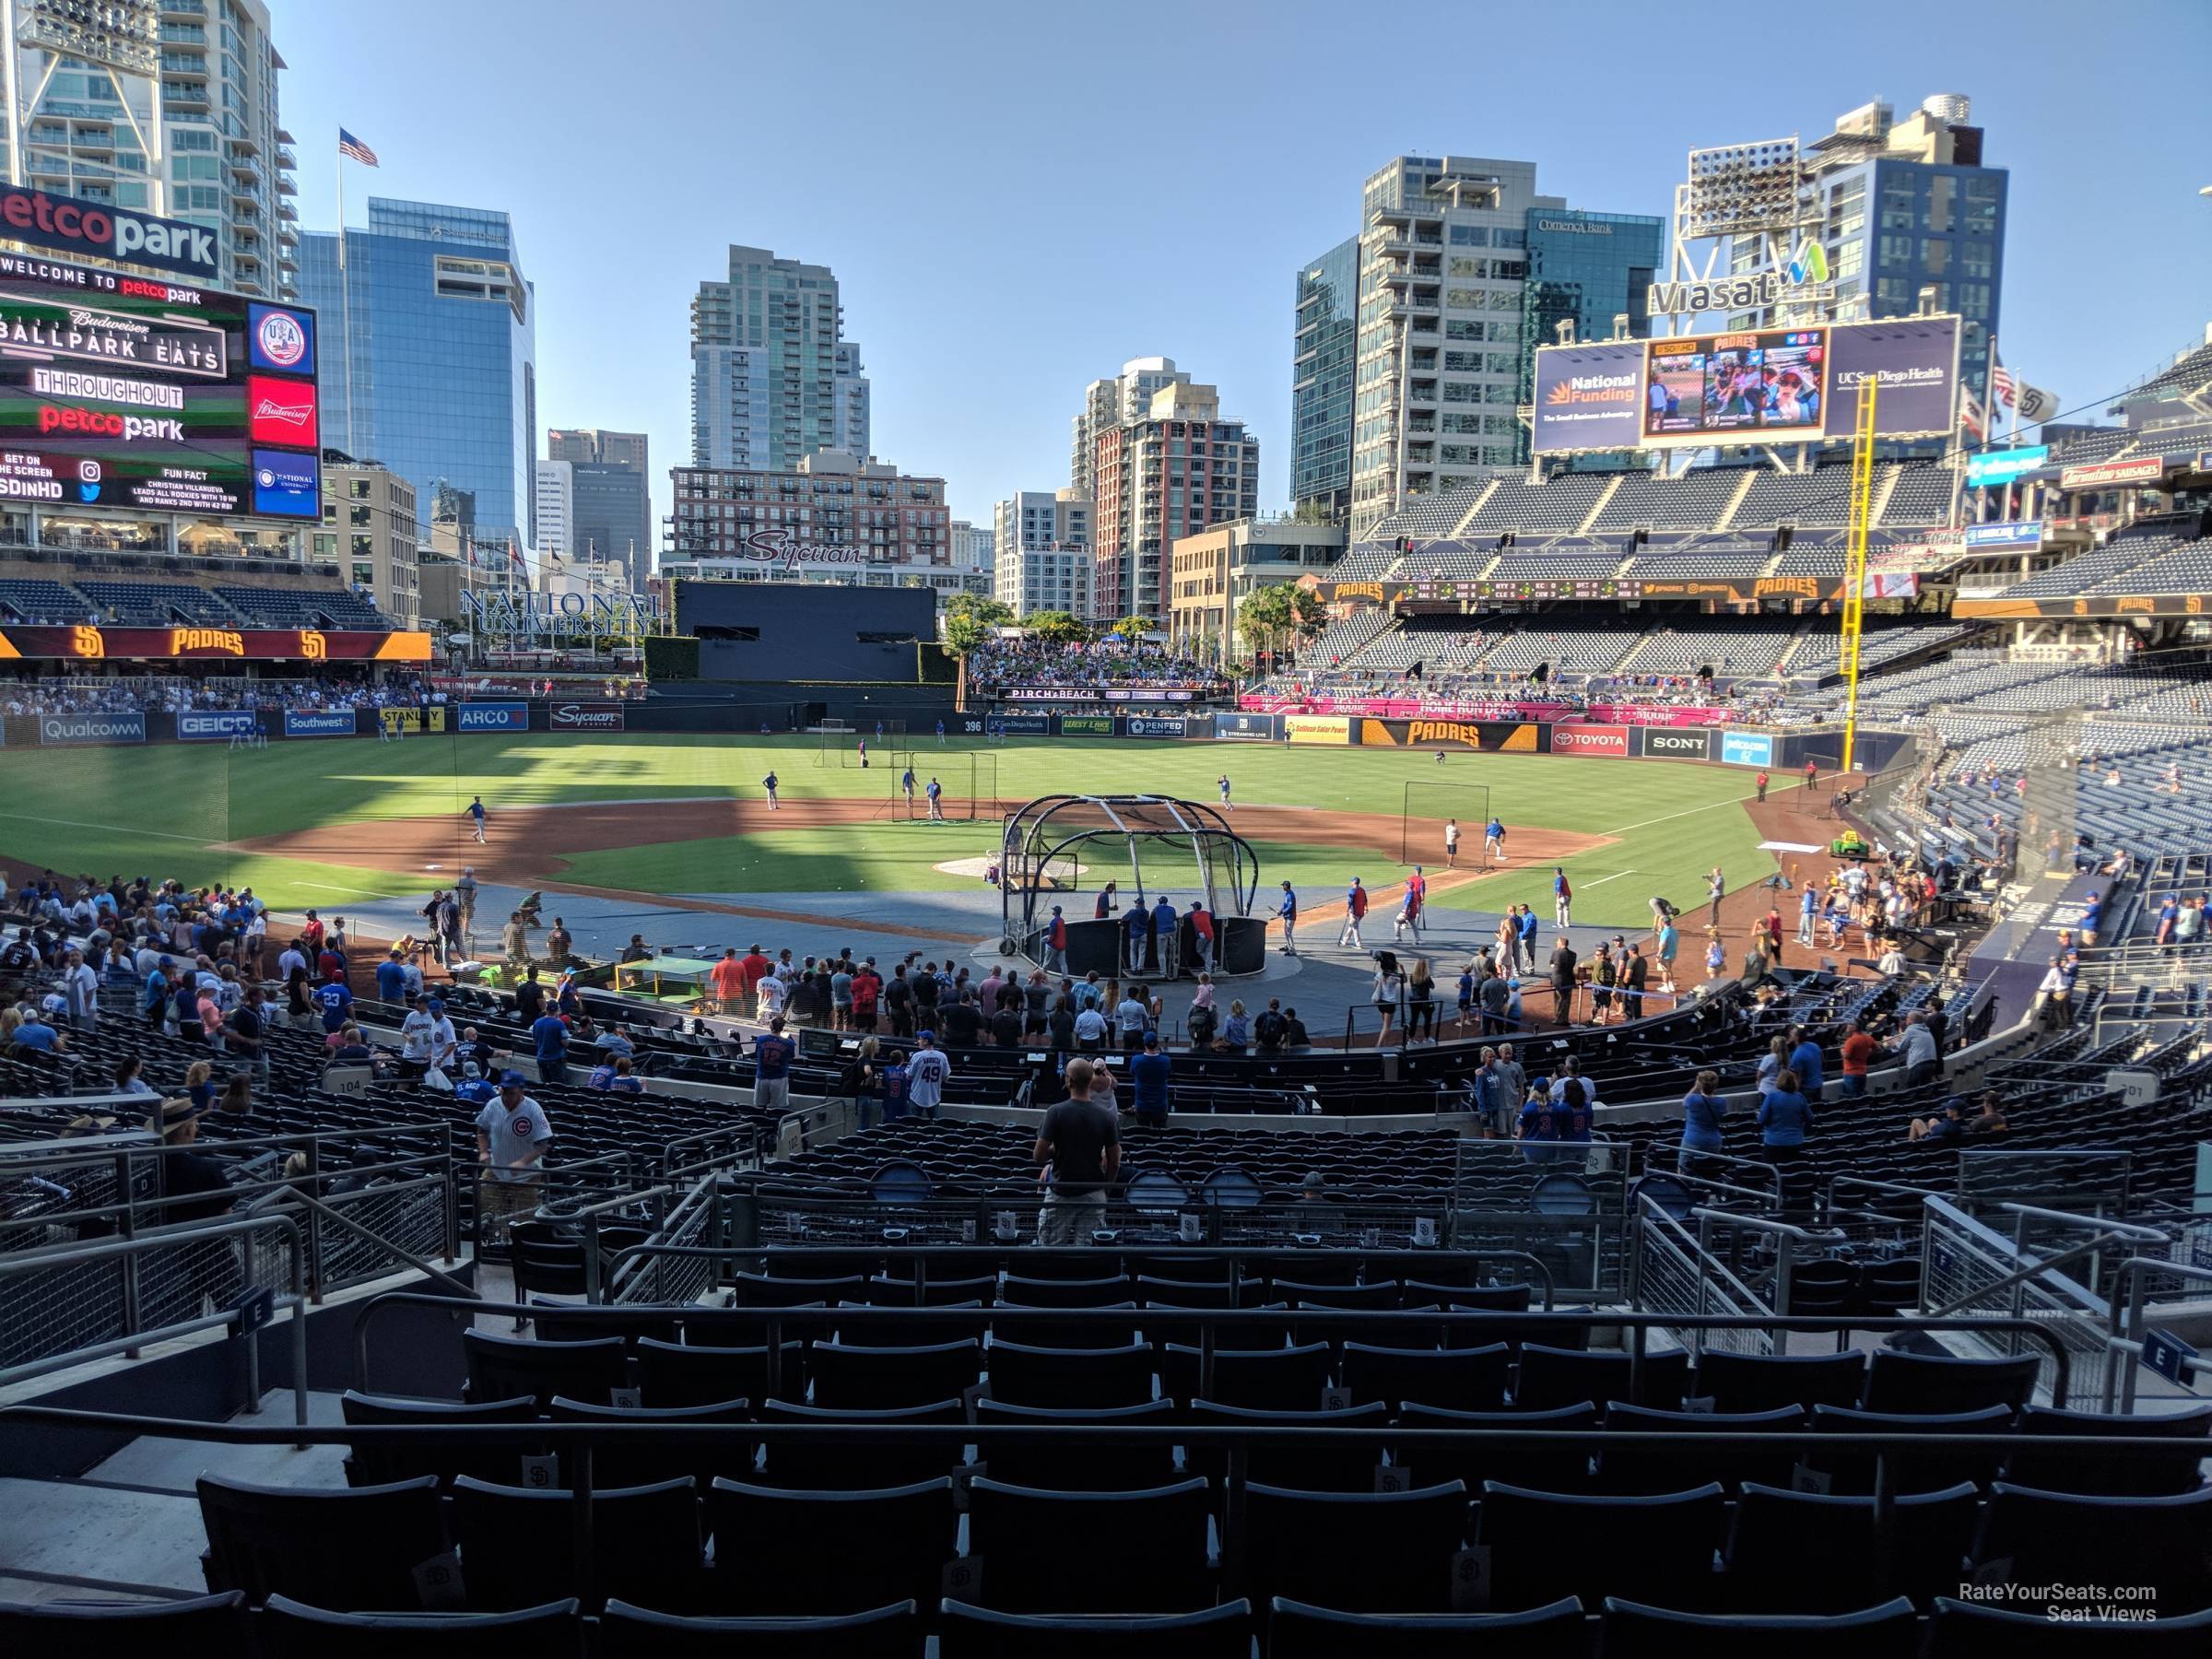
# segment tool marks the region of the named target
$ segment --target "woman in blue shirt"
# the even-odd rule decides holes
[[[1796,1072],[1784,1066],[1764,1092],[1756,1121],[1761,1132],[1762,1147],[1767,1160],[1779,1163],[1792,1162],[1799,1156],[1813,1123],[1812,1109],[1800,1089]]]
[[[1677,1168],[1682,1174],[1696,1175],[1716,1172],[1712,1162],[1698,1156],[1701,1153],[1717,1153],[1723,1149],[1722,1120],[1728,1107],[1719,1093],[1718,1073],[1708,1069],[1699,1073],[1692,1089],[1683,1099],[1684,1118]]]

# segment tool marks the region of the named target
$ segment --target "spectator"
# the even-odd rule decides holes
[[[924,1030],[918,1034],[916,1049],[908,1061],[911,1104],[917,1112],[933,1122],[942,1100],[944,1087],[953,1073],[947,1056],[936,1048],[935,1031]]]
[[[1147,1030],[1144,1035],[1143,1051],[1129,1063],[1134,1088],[1133,1112],[1139,1125],[1165,1127],[1170,1111],[1171,1059],[1162,1052],[1158,1030]]]
[[[1578,957],[1566,935],[1558,935],[1550,961],[1550,982],[1554,1002],[1554,1023],[1563,1026],[1571,1023],[1575,989]]]
[[[587,1081],[587,1087],[603,1091],[639,1094],[643,1093],[641,1080],[634,1076],[632,1060],[627,1055],[618,1055],[594,1067]]]
[[[1249,1044],[1250,1032],[1245,1006],[1241,999],[1232,999],[1228,1016],[1222,1025],[1221,1035],[1216,1044],[1217,1048],[1227,1052],[1242,1053]]]
[[[1699,1156],[1724,1150],[1722,1121],[1727,1112],[1726,1100],[1719,1094],[1719,1075],[1711,1069],[1700,1071],[1689,1092],[1683,1098],[1684,1122],[1677,1167],[1681,1174],[1696,1176],[1718,1173],[1718,1160]]]
[[[1794,1071],[1785,1066],[1765,1089],[1755,1119],[1761,1133],[1762,1155],[1768,1161],[1782,1164],[1794,1163],[1800,1156],[1813,1122],[1812,1109],[1799,1087],[1799,1079]]]
[[[780,1115],[788,1110],[790,1072],[796,1054],[796,1043],[784,1035],[785,1022],[780,1015],[770,1018],[768,1031],[755,1038],[754,1048],[755,1075],[753,1102],[756,1107]]]
[[[1415,958],[1407,978],[1408,1023],[1406,1041],[1410,1044],[1426,1035],[1432,1045],[1437,1040],[1435,1019],[1435,988],[1428,958]]]
[[[1404,980],[1393,953],[1386,950],[1377,952],[1377,966],[1372,978],[1370,996],[1379,1018],[1378,1048],[1387,1042],[1398,1007],[1404,996]]]
[[[1907,1088],[1917,1088],[1933,1079],[1940,1072],[1941,1061],[1934,1036],[1922,1014],[1915,1012],[1908,1017],[1905,1028],[1892,1041],[1891,1047],[1900,1056],[1904,1068],[1903,1084]]]
[[[1032,1155],[1041,1168],[1040,1178],[1049,1183],[1044,1210],[1040,1218],[1041,1242],[1065,1245],[1090,1237],[1104,1216],[1107,1185],[1117,1175],[1122,1157],[1116,1112],[1095,1099],[1096,1071],[1091,1061],[1080,1057],[1070,1062],[1064,1076],[1068,1098],[1045,1111]]]
[[[1850,1021],[1841,1047],[1841,1097],[1845,1099],[1862,1098],[1866,1092],[1870,1063],[1880,1051],[1878,1042],[1865,1030],[1863,1020],[1855,1018]]]
[[[568,1024],[557,1013],[546,1012],[530,1024],[529,1030],[540,1080],[553,1086],[567,1083]]]
[[[1927,1119],[1912,1119],[1909,1126],[1908,1140],[1931,1145],[1956,1145],[1964,1141],[1967,1132],[1964,1118],[1966,1103],[1963,1096],[1952,1095],[1945,1100],[1938,1113]]]
[[[1096,1054],[1101,1052],[1108,1029],[1108,1022],[1098,1006],[1094,1002],[1081,1006],[1074,1020],[1073,1030],[1078,1051],[1085,1054]],[[1077,990],[1079,999],[1085,988],[1079,985]]]
[[[1818,1098],[1823,1089],[1822,1052],[1818,1044],[1809,1037],[1802,1024],[1792,1028],[1790,1035],[1794,1044],[1788,1061],[1789,1067],[1797,1074],[1803,1089],[1809,1097]]]
[[[540,1105],[526,1093],[526,1081],[519,1073],[508,1071],[500,1079],[500,1099],[486,1105],[476,1119],[477,1160],[484,1171],[478,1191],[479,1229],[487,1239],[503,1239],[512,1216],[531,1213],[537,1207],[544,1154],[554,1135]]]
[[[1788,1063],[1789,1039],[1785,1036],[1776,1036],[1770,1041],[1768,1053],[1760,1057],[1755,1071],[1755,1085],[1762,1089],[1771,1086]]]

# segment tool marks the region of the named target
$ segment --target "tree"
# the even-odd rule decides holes
[[[1288,584],[1270,584],[1253,588],[1239,601],[1237,608],[1238,631],[1247,653],[1255,654],[1264,650],[1272,650],[1276,640],[1292,627],[1291,590]]]
[[[1136,615],[1123,617],[1114,623],[1109,631],[1122,636],[1133,641],[1156,629],[1157,625],[1155,619]]]
[[[1309,524],[1324,524],[1335,522],[1335,515],[1327,503],[1318,500],[1310,500],[1297,504],[1289,522]]]
[[[965,708],[967,669],[969,654],[989,642],[997,629],[1014,622],[1012,607],[994,599],[964,593],[948,599],[943,609],[943,636],[947,648],[954,653],[959,666],[958,704]]]
[[[1024,626],[1032,637],[1044,643],[1062,644],[1082,638],[1086,631],[1086,626],[1070,613],[1063,610],[1049,610],[1035,613],[1026,619]]]
[[[1289,594],[1290,626],[1301,642],[1312,639],[1321,632],[1329,620],[1326,606],[1314,589],[1289,584],[1283,590]]]

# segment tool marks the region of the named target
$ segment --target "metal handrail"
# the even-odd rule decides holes
[[[2144,1277],[2152,1271],[2212,1285],[2212,1267],[2137,1256],[2128,1258],[2116,1268],[2107,1335],[2108,1350],[2100,1399],[2106,1412],[2112,1411],[2119,1357],[2124,1353],[2141,1354],[2144,1345]],[[2127,1366],[2120,1400],[2124,1412],[2133,1413],[2136,1390],[2136,1369]],[[2212,1374],[2212,1359],[2200,1356],[2183,1358],[2183,1368],[2196,1374]]]
[[[216,1239],[271,1230],[279,1231],[290,1247],[293,1289],[278,1305],[288,1306],[296,1423],[303,1428],[308,1421],[306,1253],[301,1230],[289,1216],[265,1215],[162,1230],[140,1237],[118,1239],[93,1244],[65,1244],[0,1255],[0,1278],[38,1270],[113,1258],[130,1258],[157,1248],[171,1249]],[[0,1386],[143,1347],[149,1341],[166,1340],[233,1323],[234,1314],[226,1312],[128,1334],[120,1338],[0,1370]],[[258,1341],[247,1343],[248,1411],[260,1411]]]

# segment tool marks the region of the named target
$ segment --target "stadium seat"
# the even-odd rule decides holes
[[[1570,1350],[1531,1341],[1523,1345],[1512,1404],[1520,1409],[1544,1410],[1585,1400],[1622,1400],[1668,1409],[1678,1407],[1688,1375],[1688,1355],[1684,1351],[1646,1355],[1642,1363],[1642,1384],[1640,1390],[1631,1390],[1632,1359],[1627,1352]]]
[[[1228,1309],[1237,1306],[1238,1287],[1225,1279],[1218,1282],[1175,1280],[1139,1276],[1135,1281],[1137,1300],[1141,1306],[1182,1309]]]
[[[683,1617],[640,1607],[610,1599],[599,1619],[594,1659],[922,1659],[925,1644],[923,1625],[912,1600],[843,1616],[779,1618]]]
[[[1008,1273],[1001,1283],[998,1300],[1005,1306],[1070,1310],[1100,1308],[1131,1302],[1134,1291],[1133,1281],[1124,1276],[1075,1279],[1023,1277]]]
[[[1601,1492],[1647,1495],[1685,1490],[1705,1480],[1716,1480],[1732,1491],[1747,1481],[1783,1484],[1792,1478],[1806,1414],[1794,1405],[1759,1413],[1727,1414],[1654,1410],[1614,1402],[1606,1406],[1604,1425],[1607,1430],[1660,1431],[1687,1434],[1747,1433],[1773,1436],[1771,1449],[1713,1449],[1696,1446],[1606,1446],[1597,1461],[1592,1487]]]
[[[987,1353],[991,1398],[1006,1403],[1062,1410],[1145,1405],[1154,1398],[1155,1349],[1148,1342],[1099,1349],[1050,1347],[994,1338]]]
[[[1402,1295],[1399,1284],[1394,1280],[1360,1285],[1303,1284],[1277,1277],[1273,1280],[1270,1296],[1296,1306],[1346,1310],[1396,1310],[1401,1304]]]
[[[882,1276],[882,1255],[809,1250],[794,1251],[770,1250],[760,1258],[762,1274],[771,1278],[829,1280],[846,1280],[857,1277],[872,1281]],[[911,1283],[911,1277],[902,1282]]]
[[[1611,1596],[1605,1600],[1598,1644],[1603,1659],[1672,1659],[1691,1653],[1702,1659],[1771,1659],[1782,1653],[1793,1659],[1916,1659],[1921,1631],[1911,1603],[1903,1598],[1832,1615],[1802,1617],[1747,1614],[1716,1615],[1675,1611]]]
[[[814,1343],[807,1357],[815,1406],[831,1408],[889,1409],[920,1406],[959,1395],[977,1382],[982,1368],[982,1349],[979,1341],[973,1339],[913,1347],[849,1346],[843,1343]]]
[[[1857,1407],[1865,1393],[1866,1363],[1864,1354],[1854,1349],[1836,1355],[1745,1355],[1710,1349],[1700,1356],[1693,1389],[1712,1400],[1713,1410],[1722,1413],[1760,1412],[1793,1404],[1807,1411],[1819,1405]]]
[[[945,1564],[957,1554],[958,1518],[952,1481],[942,1477],[897,1488],[852,1490],[800,1490],[717,1479],[706,1491],[706,1517],[715,1547],[710,1606],[714,1612],[761,1615],[853,1613],[925,1595],[934,1606]]]
[[[210,1592],[241,1591],[256,1606],[276,1594],[334,1611],[415,1610],[422,1606],[415,1570],[446,1550],[434,1477],[370,1488],[329,1489],[268,1488],[202,1476],[195,1485],[208,1543],[202,1565]]]
[[[1488,1411],[1503,1410],[1511,1359],[1510,1348],[1502,1342],[1477,1348],[1418,1349],[1376,1346],[1347,1340],[1343,1343],[1340,1361],[1342,1381],[1355,1404],[1381,1400],[1394,1415],[1407,1399],[1454,1410]]]
[[[467,1473],[488,1480],[518,1477],[520,1457],[543,1449],[528,1445],[473,1444],[446,1436],[410,1445],[354,1445],[344,1464],[348,1485],[359,1488],[404,1482],[429,1474],[446,1487],[457,1474]],[[474,1404],[370,1395],[348,1390],[341,1398],[342,1418],[348,1426],[449,1426],[458,1423],[525,1423],[538,1420],[537,1402],[528,1395]]]
[[[1245,1494],[1245,1531],[1239,1584],[1262,1601],[1294,1590],[1320,1606],[1366,1612],[1442,1612],[1451,1606],[1453,1558],[1466,1534],[1468,1501],[1465,1487],[1455,1479],[1396,1493],[1326,1493],[1251,1483]]]
[[[2054,1622],[2043,1609],[2026,1611],[1939,1597],[1923,1652],[1924,1659],[2080,1659],[2115,1653],[2133,1659],[2169,1655],[2199,1659],[2212,1642],[2212,1608],[2142,1621],[2112,1619],[2068,1623]]]
[[[756,1447],[748,1438],[712,1447],[692,1437],[637,1438],[605,1441],[593,1449],[593,1484],[594,1490],[651,1486],[691,1476],[702,1482],[717,1474],[751,1473]],[[606,1424],[732,1425],[750,1422],[750,1404],[743,1399],[690,1406],[630,1408],[590,1404],[557,1395],[550,1405],[551,1420]],[[564,1462],[560,1485],[571,1485],[573,1474]]]
[[[780,1388],[771,1390],[765,1346],[680,1346],[648,1337],[637,1342],[636,1355],[641,1403],[656,1408],[715,1404],[735,1398],[766,1399],[777,1394],[794,1398],[804,1395],[806,1376],[805,1346],[797,1340],[782,1344]]]
[[[1207,1605],[1214,1599],[1208,1553],[1208,1481],[1199,1478],[1136,1491],[1066,1492],[1023,1488],[984,1477],[972,1481],[969,1500],[969,1555],[982,1563],[978,1600],[984,1606],[1009,1612],[1065,1613],[1183,1613]]]
[[[1873,1355],[1863,1406],[1869,1411],[1925,1415],[1969,1412],[2000,1405],[2016,1410],[2025,1405],[2034,1387],[2041,1360],[2036,1355],[1990,1359],[1911,1354],[1878,1348]]]
[[[2170,1436],[2175,1442],[2171,1451],[2124,1452],[2112,1446],[2085,1453],[2024,1443],[2010,1453],[2002,1477],[2011,1485],[2048,1491],[2114,1496],[2189,1493],[2203,1486],[2202,1462],[2212,1450],[2212,1406],[2187,1412],[2121,1416],[2031,1406],[2022,1412],[2018,1427],[2029,1437],[2079,1436]]]
[[[1236,1259],[1226,1255],[1214,1256],[1194,1254],[1188,1256],[1172,1255],[1133,1258],[1127,1265],[1133,1274],[1167,1282],[1236,1286],[1239,1277]]]
[[[1516,1444],[1490,1439],[1471,1439],[1455,1441],[1401,1441],[1394,1447],[1394,1464],[1409,1468],[1411,1478],[1426,1484],[1458,1478],[1472,1492],[1479,1492],[1487,1480],[1547,1491],[1571,1492],[1588,1489],[1590,1453],[1584,1446]],[[1516,1429],[1594,1432],[1601,1427],[1598,1408],[1588,1400],[1546,1411],[1463,1412],[1406,1401],[1398,1417],[1400,1428],[1482,1431]]]
[[[1546,1606],[1515,1613],[1417,1614],[1345,1612],[1277,1595],[1270,1603],[1266,1652],[1268,1659],[1560,1659],[1587,1653],[1589,1644],[1582,1605],[1571,1598]]]
[[[1845,1314],[1851,1311],[1859,1292],[1860,1273],[1855,1264],[1841,1260],[1811,1260],[1794,1265],[1789,1275],[1787,1312],[1794,1316],[1810,1317]]]
[[[1979,1493],[1969,1482],[1943,1491],[1900,1496],[1890,1509],[1885,1547],[1890,1565],[1887,1583],[1874,1569],[1875,1508],[1872,1497],[1820,1495],[1747,1482],[1737,1507],[1728,1559],[1726,1605],[1740,1611],[1783,1614],[1839,1614],[1871,1606],[1884,1592],[1907,1596],[1924,1610],[1939,1593],[1956,1592],[1979,1515]]]
[[[1095,1309],[1069,1310],[1025,1310],[1019,1318],[998,1318],[994,1324],[994,1333],[1003,1333],[1008,1339],[1033,1347],[1096,1350],[1127,1347],[1138,1339],[1138,1311],[1134,1301],[1124,1301]],[[1116,1313],[1126,1315],[1121,1320],[1103,1316]],[[1003,1313],[1009,1306],[1002,1300],[998,1305]]]
[[[609,1594],[674,1611],[697,1610],[703,1587],[696,1482],[688,1477],[643,1487],[595,1489],[591,1496],[592,1545],[590,1593],[575,1580],[577,1500],[569,1491],[531,1489],[485,1483],[465,1476],[454,1481],[452,1498],[454,1533],[469,1604],[480,1611],[535,1606],[549,1583],[576,1591],[589,1611]]]
[[[498,1615],[463,1612],[396,1614],[332,1612],[277,1594],[255,1616],[259,1659],[391,1659],[395,1651],[425,1651],[442,1659],[576,1659],[581,1653],[582,1630],[578,1601],[572,1597]]]
[[[1170,1342],[1163,1349],[1163,1392],[1184,1405],[1202,1395],[1218,1403],[1264,1410],[1299,1411],[1321,1408],[1332,1369],[1332,1353],[1326,1343],[1310,1343],[1295,1348],[1249,1349],[1216,1348],[1210,1384],[1202,1379],[1200,1348]]]
[[[65,1655],[70,1659],[120,1659],[124,1655],[158,1654],[163,1659],[238,1659],[252,1652],[245,1595],[236,1590],[182,1600],[116,1602],[49,1600],[31,1604],[0,1603],[0,1653]]]
[[[1939,1440],[1952,1434],[2001,1434],[2009,1428],[2014,1414],[2006,1405],[1990,1405],[1983,1409],[1936,1414],[1888,1414],[1818,1406],[1813,1410],[1812,1437],[1806,1441],[1804,1461],[1809,1472],[1825,1480],[1830,1493],[1864,1496],[1874,1491],[1877,1457],[1873,1452],[1821,1444],[1823,1435],[1889,1433],[1930,1437],[1931,1450],[1895,1454],[1890,1458],[1893,1487],[1899,1492],[1941,1491],[1966,1480],[1985,1488],[1997,1475],[2002,1454],[1993,1451],[1943,1449]]]
[[[1247,1659],[1251,1650],[1251,1603],[1239,1599],[1199,1611],[1166,1616],[1128,1615],[1098,1617],[1030,1615],[1002,1612],[948,1600],[940,1604],[943,1621],[938,1641],[939,1659],[1030,1659],[1045,1653],[1056,1659],[1120,1659],[1123,1655],[1142,1654],[1147,1659]]]
[[[826,1437],[818,1440],[789,1438],[767,1444],[763,1482],[785,1488],[848,1490],[906,1487],[947,1476],[964,1463],[961,1447],[948,1439],[941,1442],[866,1442]],[[950,1398],[919,1406],[881,1410],[833,1409],[771,1399],[756,1409],[757,1419],[764,1426],[848,1422],[883,1424],[964,1424],[969,1420],[962,1401]]]
[[[1575,1594],[1593,1606],[1615,1594],[1701,1610],[1711,1606],[1715,1594],[1714,1552],[1722,1533],[1724,1502],[1719,1483],[1663,1496],[1614,1497],[1548,1493],[1509,1487],[1491,1481],[1481,1492],[1479,1541],[1490,1547],[1494,1606],[1507,1609],[1535,1606]]]
[[[833,1339],[854,1347],[879,1349],[930,1347],[962,1339],[963,1334],[957,1324],[919,1315],[906,1319],[897,1318],[895,1311],[883,1317],[872,1316],[887,1313],[881,1303],[840,1302],[839,1310],[865,1310],[873,1317],[841,1325]],[[975,1300],[959,1303],[936,1304],[954,1311],[980,1312],[985,1304]],[[980,1338],[967,1338],[971,1342],[980,1342]]]
[[[912,1280],[879,1276],[867,1280],[865,1300],[869,1305],[882,1307],[948,1307],[990,1306],[996,1300],[999,1282],[996,1276],[941,1279],[932,1275],[918,1287]]]
[[[1331,1492],[1373,1492],[1378,1466],[1382,1464],[1389,1410],[1380,1400],[1341,1410],[1260,1411],[1202,1400],[1193,1401],[1182,1416],[1193,1428],[1373,1429],[1375,1438],[1356,1440],[1349,1444],[1262,1441],[1247,1447],[1247,1479],[1265,1484]],[[1220,1447],[1191,1448],[1187,1452],[1193,1469],[1217,1479],[1226,1477],[1228,1453]]]
[[[525,1394],[534,1398],[543,1411],[557,1394],[577,1400],[611,1403],[610,1391],[629,1385],[627,1350],[623,1338],[613,1336],[579,1343],[548,1342],[496,1335],[467,1329],[461,1334],[468,1369],[467,1399],[474,1401],[502,1401]],[[737,1397],[738,1391],[717,1395],[718,1400]]]
[[[733,1277],[733,1307],[794,1309],[812,1304],[828,1305],[843,1300],[863,1300],[867,1282],[865,1277],[829,1278],[781,1277],[740,1272]]]
[[[679,1340],[680,1320],[677,1312],[644,1309],[625,1310],[621,1318],[591,1317],[616,1312],[608,1308],[574,1309],[554,1304],[534,1302],[531,1318],[535,1335],[543,1342],[576,1342],[618,1337],[632,1347],[641,1340],[648,1337],[672,1344]]]
[[[1178,1477],[1172,1444],[1144,1445],[1126,1441],[1059,1439],[1050,1443],[982,1442],[979,1455],[994,1477],[1011,1485],[1050,1489],[1082,1490],[1141,1489],[1172,1484]],[[1102,1426],[1162,1424],[1177,1420],[1175,1403],[1165,1398],[1123,1406],[1061,1409],[1031,1406],[982,1398],[976,1403],[975,1422],[979,1428],[991,1424],[1089,1425]]]
[[[2000,1481],[1994,1485],[1971,1556],[1979,1573],[2013,1584],[2147,1586],[2156,1592],[2156,1601],[2132,1605],[2162,1617],[2212,1608],[2212,1486],[2186,1494],[2149,1497],[2102,1497],[2038,1491]]]

